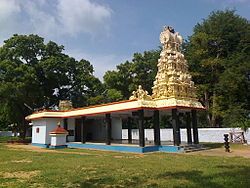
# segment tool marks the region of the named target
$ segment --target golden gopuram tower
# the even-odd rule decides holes
[[[140,85],[138,90],[133,92],[133,96],[129,99],[151,100],[151,106],[162,107],[170,106],[174,106],[200,108],[204,108],[201,104],[196,97],[196,88],[189,72],[188,71],[188,66],[184,56],[181,52],[180,48],[183,40],[181,36],[178,32],[175,32],[173,28],[168,26],[165,26],[160,34],[160,41],[162,45],[162,50],[157,64],[158,70],[152,89],[152,96],[148,96],[147,90],[143,93],[145,97],[139,96],[139,93],[143,94],[141,86]]]

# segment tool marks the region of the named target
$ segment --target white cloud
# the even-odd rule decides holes
[[[0,30],[1,38],[5,38],[10,36],[15,33],[36,33],[45,37],[49,39],[53,39],[57,37],[75,36],[83,33],[87,33],[91,36],[97,36],[97,34],[107,34],[109,27],[112,11],[110,8],[93,2],[89,0],[54,0],[56,1],[42,0],[37,1],[31,0],[0,0],[0,22],[1,26]]]
[[[0,31],[0,37],[4,37],[8,36],[9,33],[15,30],[15,25],[19,24],[18,23],[18,15],[21,11],[21,10],[20,6],[15,3],[15,1],[3,0],[1,1],[0,2],[0,26],[1,24]]]
[[[96,3],[91,0],[16,0],[0,0],[0,45],[6,39],[16,33],[21,34],[28,34],[32,33],[37,34],[43,37],[47,40],[58,40],[58,38],[61,42],[64,37],[82,37],[82,34],[86,34],[92,38],[94,38],[94,41],[101,39],[106,36],[109,36],[109,28],[111,21],[112,11],[109,7]],[[98,54],[94,53],[88,54],[84,53],[79,49],[74,49],[76,50],[64,51],[76,59],[87,59],[93,64],[95,72],[94,74],[102,80],[104,73],[108,70],[115,69],[116,65],[125,61],[125,57],[116,56],[112,54]]]
[[[117,65],[121,64],[119,63],[123,63],[127,60],[131,61],[131,56],[124,56],[112,54],[101,54],[89,53],[85,53],[81,51],[77,50],[67,50],[66,48],[66,53],[75,58],[78,60],[83,59],[90,61],[94,68],[94,75],[100,79],[101,80],[103,80],[103,77],[106,71],[111,70],[115,70]]]
[[[50,36],[54,34],[57,34],[59,30],[58,31],[58,26],[57,17],[50,14],[45,10],[43,8],[46,4],[45,5],[45,1],[34,1],[26,0],[26,3],[21,5],[24,12],[28,15],[28,19],[24,21],[28,22],[28,23],[30,30],[34,32],[35,33],[41,34],[44,36]]]
[[[111,15],[111,9],[108,8],[94,3],[92,3],[88,0],[70,0],[72,1],[66,0],[60,0],[57,9],[58,9],[58,13],[60,20],[64,20],[62,24],[66,32],[72,35],[74,35],[81,32],[94,33],[98,30],[102,30],[102,32],[106,32],[108,28],[106,24],[106,22],[110,19]]]
[[[16,5],[14,1],[2,0],[0,3],[1,4],[0,9],[0,19],[1,21],[7,18],[12,15],[12,14],[20,11],[20,7],[17,5]]]

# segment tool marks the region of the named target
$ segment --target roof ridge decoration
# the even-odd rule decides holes
[[[131,100],[137,99],[140,100],[152,100],[152,98],[149,94],[148,96],[148,92],[145,90],[143,90],[141,85],[139,85],[137,90],[132,92],[132,96],[128,99]]]
[[[73,108],[72,103],[70,100],[60,100],[59,103],[58,108],[59,106],[59,110],[63,111],[72,109]]]

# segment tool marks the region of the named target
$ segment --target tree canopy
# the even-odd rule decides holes
[[[232,113],[237,109],[240,111],[244,111],[245,117],[249,116],[250,98],[249,73],[250,75],[250,58],[249,54],[250,50],[250,26],[248,20],[235,14],[235,12],[230,10],[225,11],[220,11],[212,12],[202,23],[198,23],[194,28],[194,32],[185,45],[185,54],[190,66],[194,81],[198,87],[198,93],[201,100],[208,110],[207,118],[210,126],[219,126],[227,122],[229,122],[225,120],[235,115],[238,120],[238,113]]]
[[[132,91],[137,89],[138,85],[142,85],[143,89],[147,90],[150,94],[152,91],[152,87],[157,71],[157,62],[159,57],[160,51],[161,50],[153,50],[151,51],[146,51],[143,53],[135,53],[131,62],[127,61],[117,66],[117,70],[109,71],[106,72],[104,76],[104,84],[106,88],[111,89],[116,89],[116,90],[121,92],[123,99],[127,99],[131,96],[132,92]]]
[[[0,110],[0,122],[6,126],[7,123],[11,123],[16,125],[21,133],[25,134],[25,131],[28,126],[25,117],[37,109],[46,108],[53,108],[58,104],[59,100],[66,99],[70,99],[75,107],[88,105],[88,100],[90,96],[93,97],[99,95],[103,88],[102,84],[98,78],[94,77],[93,72],[93,66],[86,60],[82,60],[78,61],[71,57],[63,53],[64,47],[56,44],[55,42],[50,41],[46,44],[44,43],[44,39],[36,35],[15,35],[4,42],[4,44],[0,49]]]

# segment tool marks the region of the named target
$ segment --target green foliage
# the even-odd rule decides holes
[[[104,82],[105,86],[109,89],[116,89],[116,90],[121,92],[123,99],[128,99],[131,95],[133,90],[136,90],[138,87],[138,85],[142,85],[143,89],[147,90],[150,94],[152,92],[152,88],[153,82],[155,78],[157,70],[157,64],[159,56],[160,50],[154,50],[150,51],[145,51],[143,54],[139,53],[135,53],[133,58],[131,62],[127,61],[117,66],[117,70],[111,71],[107,71],[104,76]]]
[[[123,98],[121,92],[116,90],[117,89],[107,89],[105,90],[99,95],[91,97],[88,99],[88,103],[91,105],[107,103],[118,101],[122,99]]]
[[[88,61],[84,60],[77,61],[62,52],[64,47],[57,44],[51,41],[46,44],[44,43],[44,39],[36,35],[15,35],[4,42],[4,45],[0,49],[0,110],[0,122],[1,128],[6,128],[8,124],[16,124],[23,137],[28,126],[28,125],[24,118],[36,109],[47,108],[52,108],[56,106],[61,99],[68,99],[72,100],[74,106],[81,106],[88,105],[87,101],[90,96],[97,96],[102,92],[103,88],[102,84],[98,79],[93,76],[93,67]]]
[[[195,26],[193,34],[185,45],[185,51],[193,78],[198,88],[198,96],[208,110],[207,118],[210,126],[221,126],[223,122],[223,119],[230,115],[230,109],[240,105],[242,110],[250,110],[250,82],[249,78],[250,68],[250,58],[249,54],[250,44],[250,24],[247,20],[235,14],[235,11],[227,10],[224,11],[220,11],[212,12],[207,19]]]
[[[172,119],[171,115],[163,115],[162,117],[161,115],[160,124],[160,128],[171,128],[172,126]]]
[[[229,126],[230,127],[239,127],[244,131],[246,132],[250,126],[250,112],[246,110],[240,106],[231,106],[226,110],[223,121],[225,125]]]
[[[118,101],[122,99],[122,96],[121,92],[116,90],[117,89],[108,89],[107,92],[107,97],[109,101],[107,102]]]

